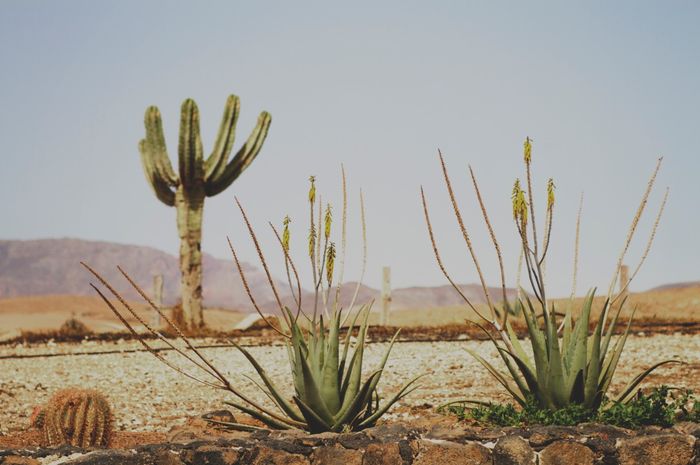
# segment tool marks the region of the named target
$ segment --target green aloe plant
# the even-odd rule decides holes
[[[555,187],[551,178],[547,184],[544,236],[541,245],[538,241],[531,181],[532,146],[529,137],[524,144],[524,159],[526,171],[527,193],[517,179],[512,192],[513,216],[521,246],[518,274],[524,261],[534,298],[524,292],[518,283],[520,297],[515,304],[518,311],[513,311],[507,300],[505,290],[505,276],[501,250],[490,221],[473,170],[469,168],[471,177],[483,218],[496,251],[500,269],[503,298],[502,308],[497,308],[489,294],[481,268],[454,194],[444,159],[439,153],[442,171],[456,218],[481,281],[487,304],[489,315],[485,315],[471,303],[455,284],[447,272],[439,253],[429,215],[425,193],[421,190],[425,219],[437,261],[443,273],[465,301],[484,322],[476,323],[493,342],[508,372],[502,372],[478,354],[467,349],[521,406],[525,407],[533,400],[543,409],[556,410],[575,404],[593,410],[599,409],[612,381],[629,333],[633,313],[621,335],[613,343],[613,337],[625,299],[620,299],[645,260],[651,247],[668,195],[667,188],[644,252],[634,272],[618,294],[613,293],[624,258],[647,202],[660,166],[659,160],[634,218],[612,279],[608,294],[593,332],[589,335],[589,326],[593,321],[592,310],[595,290],[590,291],[583,301],[581,308],[574,312],[574,302],[581,208],[577,217],[574,274],[571,297],[562,321],[558,321],[554,305],[547,300],[544,271],[550,242],[555,198]],[[638,375],[616,397],[615,401],[626,402],[633,398],[643,380],[655,369],[674,360],[664,360],[655,364]],[[510,314],[522,314],[528,331],[532,352],[530,356],[517,336],[508,318]]]
[[[297,269],[290,255],[290,218],[284,218],[282,235],[271,225],[285,258],[285,269],[295,312],[285,305],[273,279],[253,228],[242,205],[236,201],[261,261],[282,317],[277,325],[263,313],[252,293],[237,253],[229,239],[229,243],[235,263],[252,304],[264,321],[285,340],[290,364],[291,381],[284,390],[267,374],[262,364],[247,350],[234,341],[229,342],[251,363],[262,383],[249,378],[274,406],[264,405],[244,393],[207,359],[180,330],[148,297],[120,267],[120,272],[184,342],[186,349],[178,347],[151,326],[93,269],[83,264],[120,302],[125,309],[155,336],[208,376],[202,378],[193,371],[187,371],[162,356],[145,338],[141,337],[123,315],[96,286],[92,286],[122,322],[155,357],[182,374],[205,385],[231,392],[239,400],[226,403],[262,422],[265,426],[275,429],[299,429],[314,433],[329,431],[353,431],[371,426],[397,402],[417,388],[418,376],[408,382],[384,403],[380,401],[377,387],[399,331],[395,334],[378,366],[368,374],[363,369],[370,304],[361,306],[359,310],[352,311],[363,277],[357,283],[347,312],[340,307],[340,299],[346,238],[346,210],[347,200],[345,175],[343,171],[342,246],[340,276],[336,283],[334,274],[336,255],[335,243],[330,240],[332,224],[331,208],[328,204],[322,217],[322,202],[316,198],[315,178],[311,177],[311,187],[309,192],[310,224],[308,251],[314,283],[313,310],[304,311],[302,307],[302,290]],[[209,420],[215,423],[235,429],[249,430],[258,428],[250,425]],[[366,241],[363,198],[360,194],[363,243]],[[366,261],[366,246],[363,246],[363,275]],[[290,390],[294,393],[290,399],[284,396]],[[340,331],[349,322],[345,335]]]

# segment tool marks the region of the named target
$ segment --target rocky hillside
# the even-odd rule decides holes
[[[164,301],[168,306],[177,300],[179,285],[179,271],[177,257],[150,247],[73,239],[47,239],[42,240],[0,240],[0,298],[43,295],[94,295],[89,285],[91,276],[80,266],[80,261],[84,261],[100,272],[127,298],[138,299],[137,295],[124,281],[115,268],[117,264],[121,265],[139,285],[150,292],[154,275],[162,274],[164,278]],[[230,259],[220,259],[204,254],[204,297],[206,306],[253,311],[235,267]],[[450,286],[433,287],[413,287],[392,290],[392,309],[414,308],[458,305],[463,302]],[[249,264],[243,264],[252,290],[262,307],[271,310],[275,307],[272,294],[263,271]],[[364,303],[374,299],[379,305],[380,291],[364,285],[359,288],[357,303]],[[462,286],[463,292],[475,303],[485,302],[480,286],[472,284]],[[341,305],[346,308],[350,303],[356,283],[347,283],[341,291]],[[288,286],[280,283],[278,287],[286,304],[291,305]],[[502,294],[499,288],[493,288],[489,291],[496,301]],[[303,294],[303,302],[312,302],[313,294],[307,290]],[[509,298],[515,295],[515,290],[508,289]]]

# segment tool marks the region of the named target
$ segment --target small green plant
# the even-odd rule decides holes
[[[554,425],[572,426],[585,422],[597,422],[632,429],[648,426],[669,427],[679,421],[697,421],[700,409],[699,402],[690,390],[677,390],[664,386],[653,388],[648,395],[639,390],[634,398],[624,403],[604,400],[600,410],[594,411],[579,404],[573,404],[557,410],[541,409],[536,400],[531,397],[525,405],[518,408],[512,404],[479,404],[475,406],[459,402],[441,407],[441,412],[452,414],[463,420],[472,420],[484,425],[501,426]]]
[[[491,297],[468,231],[457,203],[443,156],[439,154],[444,179],[458,224],[481,282],[490,314],[483,315],[459,289],[446,270],[439,253],[429,215],[425,194],[421,188],[424,213],[429,235],[438,264],[443,273],[466,303],[485,323],[476,323],[492,341],[508,371],[504,374],[478,354],[468,350],[511,395],[524,408],[528,408],[532,398],[540,409],[556,411],[573,406],[581,406],[587,410],[596,411],[607,393],[629,333],[632,316],[621,336],[613,342],[613,336],[624,302],[618,299],[639,270],[649,251],[667,199],[667,189],[652,229],[648,243],[639,264],[618,295],[613,293],[624,258],[646,205],[660,166],[659,160],[635,215],[618,262],[602,311],[594,328],[593,334],[589,334],[589,325],[592,321],[591,311],[595,290],[588,293],[580,310],[575,314],[573,309],[578,255],[578,232],[580,221],[580,207],[577,222],[574,274],[571,299],[562,321],[558,321],[556,308],[548,300],[545,282],[545,266],[551,238],[555,201],[555,186],[551,177],[547,183],[544,235],[539,243],[534,207],[531,170],[532,158],[532,146],[529,137],[524,144],[524,156],[527,192],[523,188],[519,178],[515,181],[512,193],[513,218],[521,247],[518,275],[523,262],[535,299],[520,290],[521,299],[515,303],[520,312],[511,311],[506,295],[504,266],[500,247],[488,216],[473,170],[469,167],[472,182],[484,220],[498,259],[503,296],[503,308],[497,308]],[[528,355],[515,333],[508,318],[512,313],[521,313],[527,326],[533,357]],[[615,400],[624,404],[632,399],[644,378],[657,367],[675,361],[667,360],[655,364],[634,378]]]
[[[31,423],[42,431],[42,445],[53,447],[63,445],[71,445],[84,448],[96,446],[101,447],[108,447],[112,434],[112,414],[108,401],[100,392],[93,390],[73,388],[68,388],[56,392],[44,407],[35,411]]]
[[[257,402],[241,391],[202,355],[176,325],[154,305],[146,295],[123,270],[119,270],[177,334],[194,356],[176,347],[156,330],[150,327],[100,275],[89,267],[84,265],[121,303],[147,329],[192,364],[207,373],[211,379],[201,379],[173,364],[158,353],[141,337],[140,342],[157,358],[186,376],[201,383],[231,392],[238,400],[227,403],[274,429],[299,429],[314,433],[329,431],[339,432],[356,430],[372,426],[394,404],[417,388],[417,378],[412,379],[382,404],[377,388],[398,332],[393,336],[384,356],[376,369],[367,374],[363,363],[370,305],[362,305],[359,310],[353,310],[362,279],[357,282],[348,310],[341,308],[340,299],[346,239],[346,213],[347,197],[345,175],[343,171],[343,201],[340,266],[336,267],[336,246],[331,239],[333,222],[330,204],[324,208],[316,192],[315,178],[311,177],[308,197],[310,216],[308,252],[313,279],[314,298],[308,307],[302,306],[302,289],[297,268],[290,254],[290,218],[284,218],[282,234],[270,223],[284,256],[286,272],[294,311],[285,305],[272,277],[255,232],[242,205],[236,200],[282,316],[278,325],[273,324],[261,310],[252,292],[237,253],[229,239],[229,245],[245,289],[254,307],[265,322],[285,340],[290,364],[292,398],[288,399],[249,351],[231,340],[231,345],[239,350],[255,369],[262,383],[249,378],[275,406],[271,407]],[[97,287],[92,286],[133,334],[137,334],[134,329]],[[366,260],[366,239],[363,198],[360,193],[363,246],[363,276]],[[257,429],[249,425],[209,420],[219,425],[235,429]],[[341,337],[341,328],[349,323],[345,335]],[[340,277],[335,277],[338,267]]]

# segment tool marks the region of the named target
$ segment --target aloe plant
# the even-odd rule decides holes
[[[488,316],[480,311],[458,288],[448,273],[440,256],[430,219],[425,193],[421,190],[425,220],[438,264],[443,273],[468,305],[472,308],[483,322],[477,324],[493,342],[507,370],[502,372],[478,354],[467,349],[523,408],[534,399],[542,409],[556,410],[575,404],[593,410],[598,410],[609,389],[628,336],[633,313],[621,335],[613,344],[613,336],[625,300],[620,298],[641,267],[650,249],[667,200],[667,189],[657,215],[645,250],[632,276],[624,283],[618,295],[613,293],[624,258],[646,205],[661,163],[659,159],[634,218],[618,261],[606,299],[592,334],[589,334],[595,290],[589,292],[577,314],[578,319],[574,322],[574,300],[578,251],[578,235],[581,213],[580,207],[577,219],[574,274],[571,298],[562,321],[558,321],[555,307],[547,298],[544,272],[551,236],[555,196],[554,182],[550,178],[546,189],[547,201],[542,242],[538,242],[531,178],[532,146],[529,137],[524,144],[527,191],[523,190],[520,179],[515,181],[512,193],[513,217],[521,246],[518,274],[523,261],[534,299],[527,295],[518,283],[520,298],[514,304],[519,311],[514,311],[506,298],[503,258],[473,170],[469,167],[472,182],[485,223],[498,258],[503,292],[503,307],[498,309],[489,294],[481,268],[454,194],[443,156],[439,154],[442,171],[455,215],[482,284],[488,308]],[[655,369],[674,360],[664,360],[653,365],[634,378],[614,399],[620,402],[626,402],[633,398],[643,380]],[[526,324],[533,356],[526,353],[509,320],[509,314],[522,314]]]
[[[282,317],[278,326],[261,311],[252,292],[235,248],[229,240],[234,261],[253,305],[259,314],[285,341],[289,359],[291,378],[284,391],[267,374],[262,364],[247,350],[234,341],[229,341],[251,364],[259,376],[261,382],[250,379],[275,406],[263,405],[243,392],[207,359],[182,332],[148,297],[120,267],[120,272],[184,342],[186,350],[181,349],[148,324],[95,270],[83,264],[119,301],[124,308],[156,337],[195,367],[207,374],[200,378],[195,371],[186,371],[165,358],[138,334],[122,313],[105,296],[99,288],[92,286],[121,321],[154,356],[183,375],[208,386],[228,391],[239,399],[226,403],[262,422],[266,427],[277,429],[299,429],[314,433],[329,431],[350,431],[370,427],[397,402],[417,388],[418,377],[412,379],[382,404],[377,387],[399,331],[394,334],[382,359],[374,371],[366,373],[363,366],[370,305],[363,305],[355,312],[353,308],[361,283],[366,261],[366,245],[363,249],[363,264],[361,278],[357,283],[347,312],[340,307],[342,272],[345,257],[347,196],[343,171],[343,204],[340,279],[334,276],[336,253],[335,244],[330,240],[332,224],[331,208],[328,204],[322,217],[321,201],[316,196],[315,178],[311,177],[311,187],[309,192],[310,222],[308,253],[312,269],[314,298],[306,312],[302,307],[302,295],[297,268],[290,255],[290,218],[285,218],[281,235],[271,226],[285,257],[285,267],[294,311],[284,304],[273,279],[253,228],[242,205],[236,200],[264,269]],[[253,430],[259,428],[248,424],[208,420],[233,429]],[[362,194],[360,198],[363,242],[366,238]],[[290,400],[284,395],[290,389],[294,393]],[[347,324],[344,336],[340,331]],[[314,216],[318,205],[318,217]]]

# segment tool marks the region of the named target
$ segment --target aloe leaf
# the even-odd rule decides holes
[[[273,397],[276,404],[291,418],[297,421],[303,421],[303,418],[300,413],[293,408],[280,393],[278,388],[269,377],[264,369],[250,353],[249,351],[242,347],[234,341],[229,341],[244,355],[253,366],[256,371],[269,391],[269,394]]]
[[[685,363],[683,361],[670,359],[655,364],[645,370],[634,378],[615,399],[616,402],[625,403],[629,402],[636,394],[639,388],[639,384],[650,374],[656,369],[666,364],[674,363],[683,364]]]
[[[249,432],[260,431],[264,431],[267,429],[265,428],[240,423],[232,422],[227,422],[211,419],[204,419],[208,422],[217,425],[224,426],[228,429],[239,431]],[[291,427],[285,425],[281,425],[281,427],[275,429],[291,429]]]
[[[604,359],[607,353],[612,336],[615,328],[616,328],[619,317],[626,301],[626,297],[621,303],[614,315],[608,328],[608,330],[603,340],[603,343],[601,349],[601,359]],[[609,305],[609,300],[606,300],[604,308],[605,310],[605,306]]]
[[[339,344],[339,328],[340,320],[336,317],[331,320],[330,325],[330,330],[327,342],[327,352],[324,358],[324,363],[321,376],[321,395],[330,412],[335,415],[340,408],[340,392],[338,382]]]
[[[295,396],[293,399],[304,417],[305,417],[307,429],[312,433],[318,433],[330,431],[332,426],[325,421],[312,409],[303,401],[299,397]]]
[[[370,416],[362,421],[358,426],[361,427],[366,427],[371,426],[397,402],[411,393],[421,386],[413,386],[419,379],[426,375],[421,375],[414,378],[404,385],[401,389]]]
[[[506,327],[507,333],[516,355],[522,359],[528,366],[532,371],[535,371],[517,336],[511,325],[510,321],[506,321]]]
[[[388,358],[397,338],[400,333],[400,329],[398,329],[390,341],[389,345],[377,370],[380,372],[380,376],[376,379],[370,387],[373,392],[381,377],[381,374],[388,360]]]
[[[321,395],[317,382],[314,378],[307,360],[304,358],[301,359],[301,365],[304,378],[304,386],[305,400],[303,403],[313,410],[326,424],[332,424],[332,418],[333,416],[326,405]]]
[[[241,411],[262,422],[268,426],[275,429],[288,429],[291,427],[303,427],[305,423],[294,421],[290,419],[284,419],[284,421],[273,418],[270,413],[264,410],[257,410],[247,406],[229,401],[224,401],[224,403],[233,407]]]
[[[476,353],[467,348],[464,349],[471,354],[500,384],[504,387],[519,404],[524,405],[526,404],[526,399],[523,392],[519,387],[509,380],[490,363]]]
[[[500,345],[487,329],[482,325],[476,322],[470,322],[480,328],[491,341],[493,343],[510,374],[512,379],[516,384],[521,394],[521,398],[525,398],[523,393],[529,392],[529,388],[521,375],[517,366],[513,364],[513,363],[509,356],[500,351]],[[528,367],[533,366],[529,362],[527,362]],[[473,353],[468,350],[467,351],[474,355]]]
[[[381,375],[381,371],[374,371],[358,391],[356,395],[343,407],[341,409],[335,417],[333,424],[333,429],[335,430],[342,429],[343,425],[350,424],[353,419],[362,411],[363,406],[367,403],[368,399],[372,392],[370,389],[371,383]]]
[[[594,293],[596,291],[591,291],[585,298],[581,314],[574,327],[570,342],[570,346],[566,349],[569,351],[567,357],[569,360],[568,383],[570,393],[569,397],[583,398],[585,394],[584,386],[585,386],[586,373],[588,361],[587,360],[588,328]],[[575,386],[580,375],[584,384],[581,387],[582,390],[579,397],[578,388]]]
[[[527,365],[514,354],[500,347],[499,351],[510,356],[518,366],[528,386],[530,393],[540,402],[551,404],[551,397],[547,391],[538,382],[538,380],[535,375],[527,366]]]
[[[342,388],[342,393],[343,401],[341,407],[341,411],[345,409],[355,396],[360,389],[364,348],[364,344],[367,328],[367,319],[368,313],[367,311],[365,317],[358,334],[358,338],[352,358]]]
[[[636,309],[634,309],[631,315],[624,332],[620,337],[616,343],[611,354],[605,362],[603,370],[599,379],[600,392],[603,396],[607,392],[621,355],[622,351],[623,350],[628,336]]]
[[[596,407],[595,403],[598,398],[598,390],[599,386],[598,382],[601,370],[600,351],[603,318],[599,318],[593,337],[590,341],[591,349],[588,359],[588,364],[585,378],[584,405],[589,408]]]

